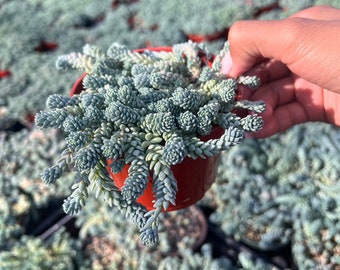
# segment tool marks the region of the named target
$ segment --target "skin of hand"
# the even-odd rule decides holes
[[[270,21],[239,21],[233,24],[227,37],[230,45],[230,53],[222,60],[222,71],[230,77],[237,77],[242,74],[257,75],[261,81],[260,89],[254,90],[244,89],[244,98],[251,100],[263,100],[266,104],[266,111],[261,114],[265,123],[263,129],[252,135],[257,138],[264,138],[286,130],[292,126],[301,123],[311,121],[321,121],[340,126],[340,9],[333,8],[328,6],[316,6],[299,12],[286,19]]]

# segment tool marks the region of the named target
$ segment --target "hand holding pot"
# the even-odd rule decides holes
[[[266,111],[262,114],[265,124],[262,130],[252,135],[259,138],[271,136],[276,133],[281,132],[297,124],[310,121],[319,121],[331,123],[340,126],[340,111],[336,108],[340,103],[340,49],[340,38],[339,34],[340,26],[340,9],[323,6],[318,6],[301,11],[289,18],[275,21],[239,21],[232,26],[229,33],[230,54],[225,57],[223,63],[223,71],[231,77],[236,77],[243,73],[259,76],[263,85],[256,91],[244,93],[246,99],[253,100],[263,99],[267,106]]]

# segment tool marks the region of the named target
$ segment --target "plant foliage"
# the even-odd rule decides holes
[[[196,43],[189,42],[175,45],[171,52],[154,52],[146,50],[142,53],[129,50],[125,46],[115,43],[105,52],[99,47],[92,45],[85,45],[82,53],[72,53],[59,57],[56,64],[59,69],[67,70],[76,68],[88,73],[83,81],[84,91],[71,97],[52,95],[47,100],[48,110],[37,114],[35,119],[36,125],[42,128],[57,128],[63,130],[66,137],[67,146],[57,164],[44,170],[42,174],[43,182],[54,183],[70,165],[74,166],[78,176],[71,195],[65,200],[64,208],[67,213],[77,213],[85,204],[87,195],[90,190],[103,197],[109,205],[117,207],[140,227],[142,243],[153,246],[158,240],[158,217],[161,211],[167,209],[170,204],[176,204],[177,183],[170,166],[181,163],[186,156],[194,159],[213,156],[243,141],[245,132],[259,130],[263,124],[261,117],[256,114],[265,110],[264,103],[258,101],[236,100],[238,85],[243,84],[255,89],[259,84],[257,77],[241,77],[237,79],[226,78],[220,71],[220,61],[226,49],[220,53],[210,67],[208,63],[212,61],[212,56],[205,48]],[[112,159],[115,173],[125,164],[130,164],[129,173],[121,192],[113,183],[106,168],[106,159]],[[148,212],[135,201],[144,191],[151,173],[152,172],[153,191],[155,196],[154,209]],[[209,134],[214,126],[220,126],[225,130],[220,138],[202,141],[201,137]],[[248,109],[256,113],[241,119],[235,112],[236,108]]]

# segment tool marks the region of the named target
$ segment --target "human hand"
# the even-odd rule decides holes
[[[267,137],[285,130],[296,124],[311,121],[319,121],[331,123],[340,126],[340,9],[323,6],[318,6],[301,11],[287,19],[272,21],[240,21],[233,24],[229,32],[230,54],[223,59],[222,71],[231,77],[236,77],[242,74],[257,75],[261,81],[261,87],[257,90],[247,90],[244,94],[244,99],[255,100],[264,100],[267,106],[265,111],[262,115],[265,123],[263,129],[254,133],[254,137],[260,138]]]

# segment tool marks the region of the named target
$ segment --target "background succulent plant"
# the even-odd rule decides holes
[[[292,239],[296,239],[292,247],[293,255],[301,269],[312,267],[333,267],[337,257],[337,240],[331,238],[339,231],[333,222],[337,222],[339,215],[339,196],[337,192],[339,188],[339,159],[338,154],[340,143],[338,133],[338,128],[325,124],[310,124],[297,126],[283,134],[275,136],[268,140],[248,140],[241,145],[235,147],[223,155],[216,186],[213,186],[217,199],[217,211],[212,214],[211,220],[219,225],[227,235],[232,235],[237,239],[261,250],[276,250],[281,247],[288,245]],[[325,253],[322,261],[318,259],[313,244],[318,245],[320,251],[326,249],[322,247],[326,241],[331,251]],[[326,228],[324,237],[321,231],[328,226],[332,227],[332,233],[328,236]],[[315,258],[311,258],[311,254],[315,251]],[[298,149],[295,153],[292,149]]]

